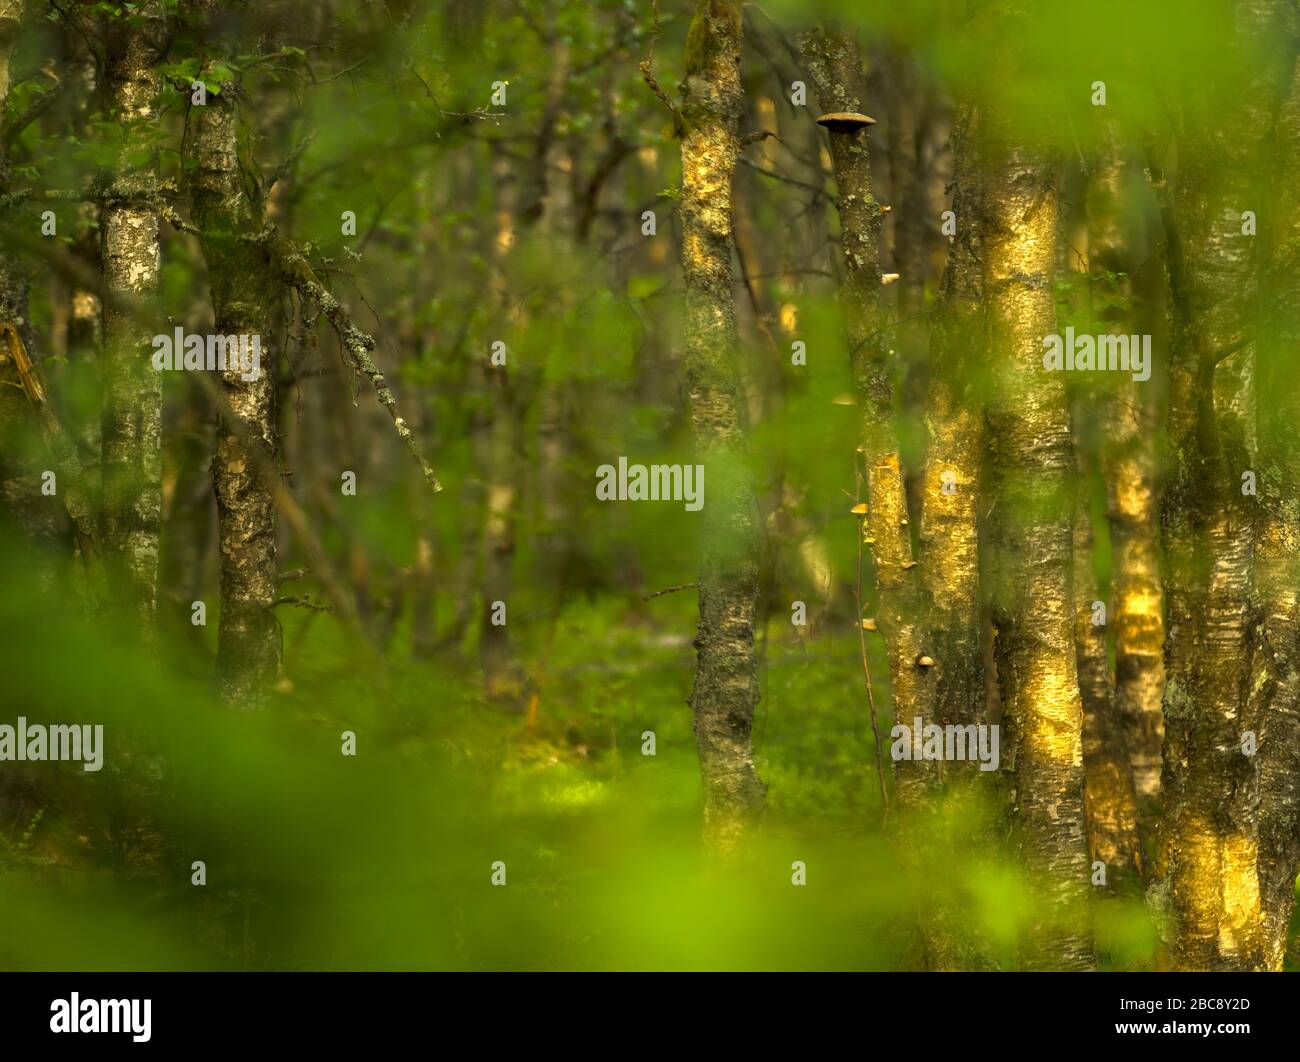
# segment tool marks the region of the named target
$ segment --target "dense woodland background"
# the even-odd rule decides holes
[[[1300,962],[1292,916],[1300,847],[1298,332],[1300,324],[1300,8],[1292,0],[843,2],[422,0],[0,0],[0,722],[103,723],[106,765],[0,762],[0,968],[1277,969]],[[915,720],[1001,727],[1000,767],[891,760],[890,727]],[[150,338],[184,332],[261,335],[264,373],[154,371]],[[1044,371],[1043,339],[1065,331],[1152,337],[1152,374]],[[629,463],[705,465],[705,505],[597,500],[598,467]]]

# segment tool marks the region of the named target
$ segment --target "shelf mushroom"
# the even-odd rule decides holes
[[[877,123],[876,119],[858,112],[831,112],[820,116],[815,122],[833,133],[854,133]]]

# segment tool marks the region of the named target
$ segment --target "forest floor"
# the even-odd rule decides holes
[[[358,664],[333,623],[305,610],[284,610],[285,676],[271,713],[244,715],[217,710],[200,682],[151,675],[103,633],[39,604],[39,629],[17,593],[0,610],[0,635],[15,639],[36,628],[43,635],[14,667],[6,712],[61,721],[82,720],[91,704],[127,762],[93,775],[62,763],[57,786],[36,783],[9,799],[0,857],[0,904],[22,913],[0,943],[0,963],[9,968],[608,969],[894,969],[915,966],[916,873],[925,874],[998,966],[1011,966],[1016,940],[1031,929],[1034,905],[993,827],[979,844],[940,838],[935,861],[907,871],[910,836],[883,826],[873,742],[856,638],[828,631],[810,640],[773,620],[764,650],[764,689],[754,735],[759,773],[768,786],[766,821],[737,864],[718,864],[699,844],[700,787],[688,699],[694,664],[690,640],[694,594],[643,605],[597,598],[568,605],[555,622],[519,623],[514,646],[524,678],[519,712],[488,704],[472,650],[452,647],[426,661],[408,656],[409,631],[396,628],[385,669]],[[1129,888],[1098,895],[1093,914],[1103,969],[1152,967],[1157,936],[1138,894]],[[875,664],[881,734],[889,734],[883,662]],[[68,667],[59,645],[78,645],[77,667]],[[205,885],[193,885],[195,860],[204,863]],[[354,735],[356,755],[342,755],[347,731]]]

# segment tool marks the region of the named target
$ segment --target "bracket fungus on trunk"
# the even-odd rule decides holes
[[[816,123],[822,126],[832,133],[852,134],[879,123],[873,117],[857,112],[831,112],[821,115],[816,119]]]

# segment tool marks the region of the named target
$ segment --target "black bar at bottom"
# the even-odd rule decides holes
[[[7,1049],[74,1043],[94,1050],[114,1041],[131,1048],[287,1045],[347,1049],[415,1041],[450,1046],[468,1036],[490,1052],[513,1043],[596,1051],[606,1035],[628,1037],[614,1043],[692,1042],[697,1049],[712,1041],[733,1048],[746,1041],[808,1049],[853,1027],[865,1046],[887,1030],[930,1046],[975,1044],[987,1037],[1076,1048],[1130,1042],[1144,1045],[1206,1043],[1222,1049],[1246,1041],[1254,1048],[1282,1040],[1294,1026],[1296,981],[1289,975],[1186,974],[683,974],[249,973],[95,973],[13,973],[0,975],[0,1041]]]

